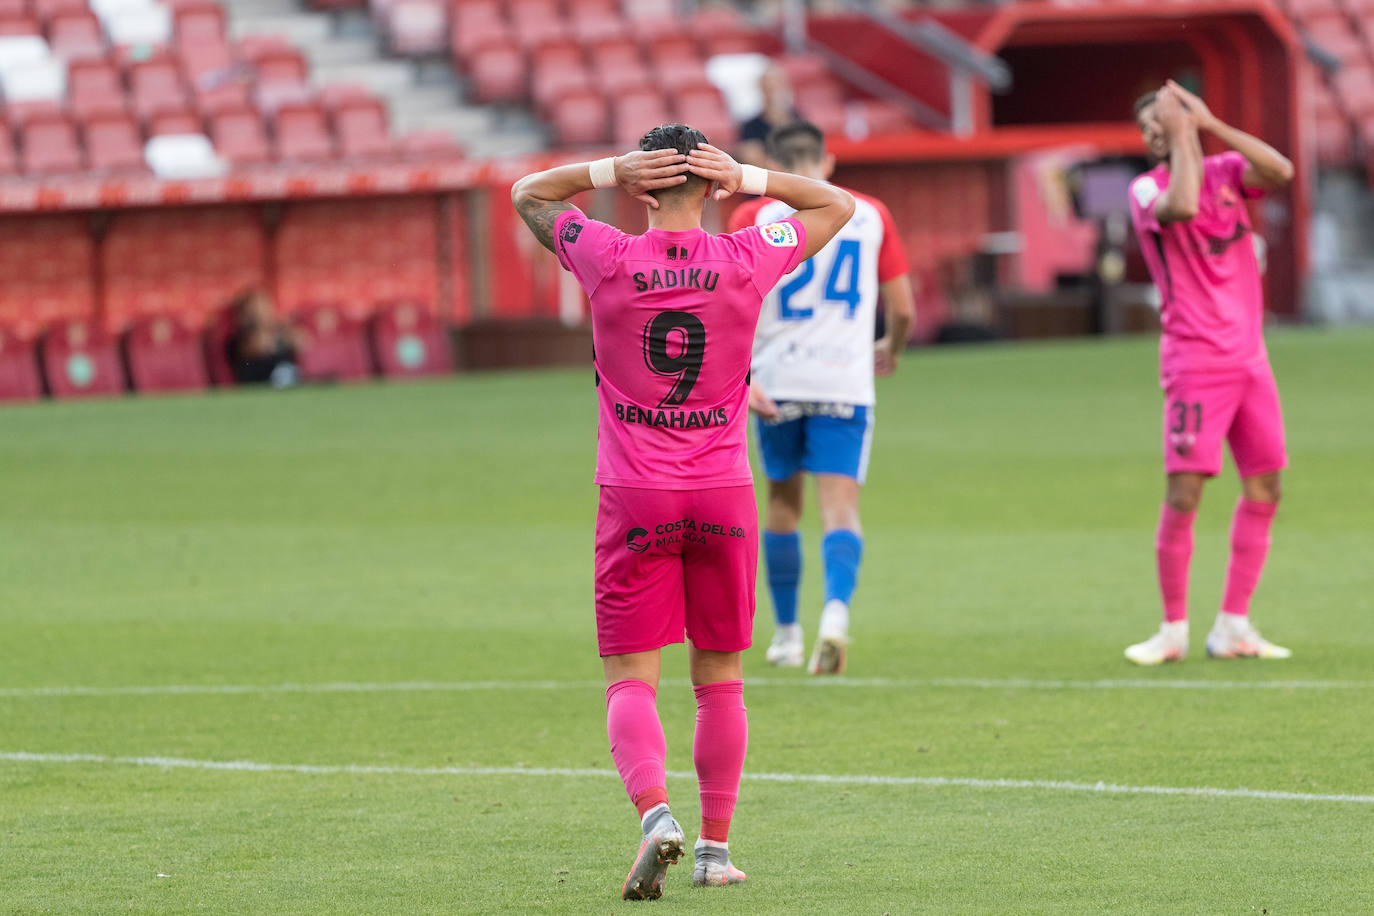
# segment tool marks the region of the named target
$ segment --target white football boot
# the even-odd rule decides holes
[[[822,612],[817,639],[808,669],[811,674],[842,674],[846,668],[847,655],[849,611],[846,605],[837,599],[832,599],[825,606]]]
[[[797,668],[803,666],[805,659],[803,633],[800,623],[778,625],[771,643],[766,651],[766,659],[769,664],[776,666]]]
[[[731,864],[728,846],[711,843],[699,839],[694,848],[694,858],[693,885],[698,887],[715,886],[725,886],[744,883],[748,877],[743,872]]]
[[[1180,661],[1186,656],[1188,648],[1188,621],[1164,622],[1157,633],[1146,641],[1129,646],[1124,653],[1126,658],[1137,665],[1148,666],[1158,665],[1165,662]]]
[[[646,813],[642,823],[642,842],[635,860],[622,888],[622,900],[654,900],[662,896],[667,867],[677,862],[684,852],[685,838],[681,828],[671,814],[667,805],[663,804]]]
[[[1247,616],[1219,612],[1215,623],[1206,640],[1206,650],[1209,657],[1222,659],[1237,658],[1285,659],[1292,655],[1291,650],[1264,640]]]

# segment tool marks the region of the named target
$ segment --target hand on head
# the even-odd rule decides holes
[[[1174,135],[1195,126],[1192,116],[1177,93],[1169,84],[1155,92],[1154,115],[1159,124],[1167,134]]]
[[[739,190],[743,175],[742,167],[726,152],[708,144],[703,143],[689,154],[686,161],[689,170],[694,174],[714,182],[718,185],[712,196],[714,200],[722,200]]]
[[[1202,99],[1171,79],[1167,81],[1164,89],[1172,92],[1189,116],[1194,126],[1200,129],[1210,129],[1215,121],[1215,117]]]
[[[658,201],[647,192],[682,184],[687,180],[686,156],[673,149],[643,151],[637,150],[615,158],[615,175],[618,185],[636,199],[655,209],[659,207]]]

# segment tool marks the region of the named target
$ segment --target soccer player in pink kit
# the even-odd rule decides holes
[[[1167,491],[1157,531],[1157,567],[1165,620],[1156,636],[1125,649],[1126,658],[1140,665],[1182,660],[1188,649],[1187,592],[1195,516],[1205,481],[1221,471],[1223,438],[1228,442],[1241,479],[1242,493],[1234,512],[1227,582],[1219,613],[1205,644],[1211,658],[1288,658],[1291,652],[1262,638],[1249,619],[1249,605],[1270,545],[1270,528],[1280,495],[1280,472],[1287,460],[1279,396],[1262,335],[1263,312],[1260,276],[1244,200],[1285,185],[1293,176],[1292,164],[1269,145],[1218,120],[1201,99],[1172,81],[1136,103],[1137,118],[1149,151],[1160,164],[1134,180],[1129,191],[1132,217],[1151,275],[1162,296],[1161,382],[1165,392],[1163,431]],[[1206,129],[1233,149],[1220,155],[1203,157],[1198,132]]]
[[[738,164],[694,129],[679,124],[657,127],[644,136],[636,153],[529,174],[513,187],[512,202],[535,236],[571,271],[590,298],[599,417],[596,482],[601,486],[595,540],[595,604],[598,644],[606,679],[607,727],[614,763],[642,819],[640,849],[621,891],[624,899],[659,898],[667,866],[683,854],[684,834],[667,807],[664,735],[656,707],[661,647],[690,638],[689,665],[698,707],[693,754],[700,789],[702,829],[695,847],[694,885],[740,884],[746,876],[731,864],[727,840],[747,745],[747,719],[742,697],[741,652],[751,644],[758,538],[746,433],[751,343],[763,298],[781,276],[823,247],[854,211],[851,195],[824,183]],[[770,225],[713,237],[700,227],[703,204],[741,190],[786,200],[797,212]],[[649,231],[636,237],[588,217],[566,200],[584,190],[617,185],[648,205]]]

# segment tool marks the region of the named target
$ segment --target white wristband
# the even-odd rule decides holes
[[[615,157],[607,157],[590,163],[590,178],[595,188],[606,188],[614,186],[618,183],[615,177]]]
[[[755,165],[741,165],[742,177],[739,189],[741,193],[761,196],[766,193],[768,178],[768,171]]]

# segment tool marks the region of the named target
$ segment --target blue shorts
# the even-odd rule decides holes
[[[771,481],[785,481],[800,471],[848,476],[863,484],[868,470],[874,413],[870,406],[825,402],[778,401],[782,417],[778,420],[769,420],[759,417],[757,427],[765,473]]]

